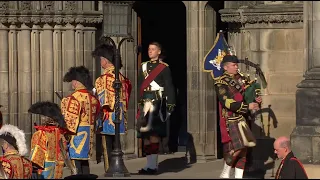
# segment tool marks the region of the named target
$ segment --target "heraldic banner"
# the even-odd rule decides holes
[[[222,61],[224,56],[228,53],[229,49],[229,47],[224,37],[223,32],[219,32],[217,35],[217,36],[212,47],[205,57],[204,60],[203,72],[210,72],[212,76],[213,80],[214,79],[222,75],[223,73],[223,69],[220,65],[221,61]]]

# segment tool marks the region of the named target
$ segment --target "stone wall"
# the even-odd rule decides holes
[[[264,112],[262,119],[258,115],[259,120],[254,123],[259,127],[264,127],[262,132],[256,136],[267,136],[275,138],[281,136],[289,136],[295,126],[295,99],[296,85],[302,80],[305,64],[303,51],[304,47],[303,14],[303,7],[302,3],[297,3],[288,5],[287,3],[272,5],[266,3],[264,4],[256,4],[251,8],[247,6],[242,6],[235,9],[225,9],[220,11],[222,15],[222,20],[229,23],[229,45],[234,46],[239,58],[243,58],[248,57],[250,61],[261,64],[260,65],[268,82],[268,87],[263,90],[263,100],[262,109],[268,110],[268,106],[271,105],[270,109],[274,112],[275,118],[268,119],[268,112]],[[253,74],[254,69],[251,69],[251,77]],[[241,69],[245,71],[244,65]]]
[[[102,22],[102,14],[98,10],[96,2],[92,1],[0,1],[0,85],[0,103],[4,106],[3,111],[4,122],[16,125],[25,131],[27,140],[29,146],[31,135],[34,130],[33,126],[33,122],[37,122],[36,116],[31,116],[27,111],[31,104],[40,101],[49,100],[60,104],[60,100],[54,95],[54,90],[67,95],[72,91],[69,83],[62,83],[62,78],[71,66],[85,65],[93,75],[97,66],[90,54],[96,44],[96,25]]]

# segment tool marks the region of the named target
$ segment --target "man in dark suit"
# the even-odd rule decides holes
[[[308,179],[308,177],[304,168],[301,162],[296,158],[291,150],[291,145],[290,140],[286,137],[279,137],[274,143],[274,147],[276,155],[277,153],[278,158],[282,160],[276,173],[276,175],[275,179]]]

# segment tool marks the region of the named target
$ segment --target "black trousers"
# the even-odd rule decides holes
[[[74,160],[76,168],[77,168],[77,174],[90,174],[89,161],[90,160]]]

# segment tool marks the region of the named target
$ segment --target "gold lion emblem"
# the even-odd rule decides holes
[[[218,50],[218,54],[215,58],[215,59],[209,61],[211,64],[219,70],[221,69],[221,66],[220,65],[223,59],[223,58],[226,54],[226,52],[220,49]]]

